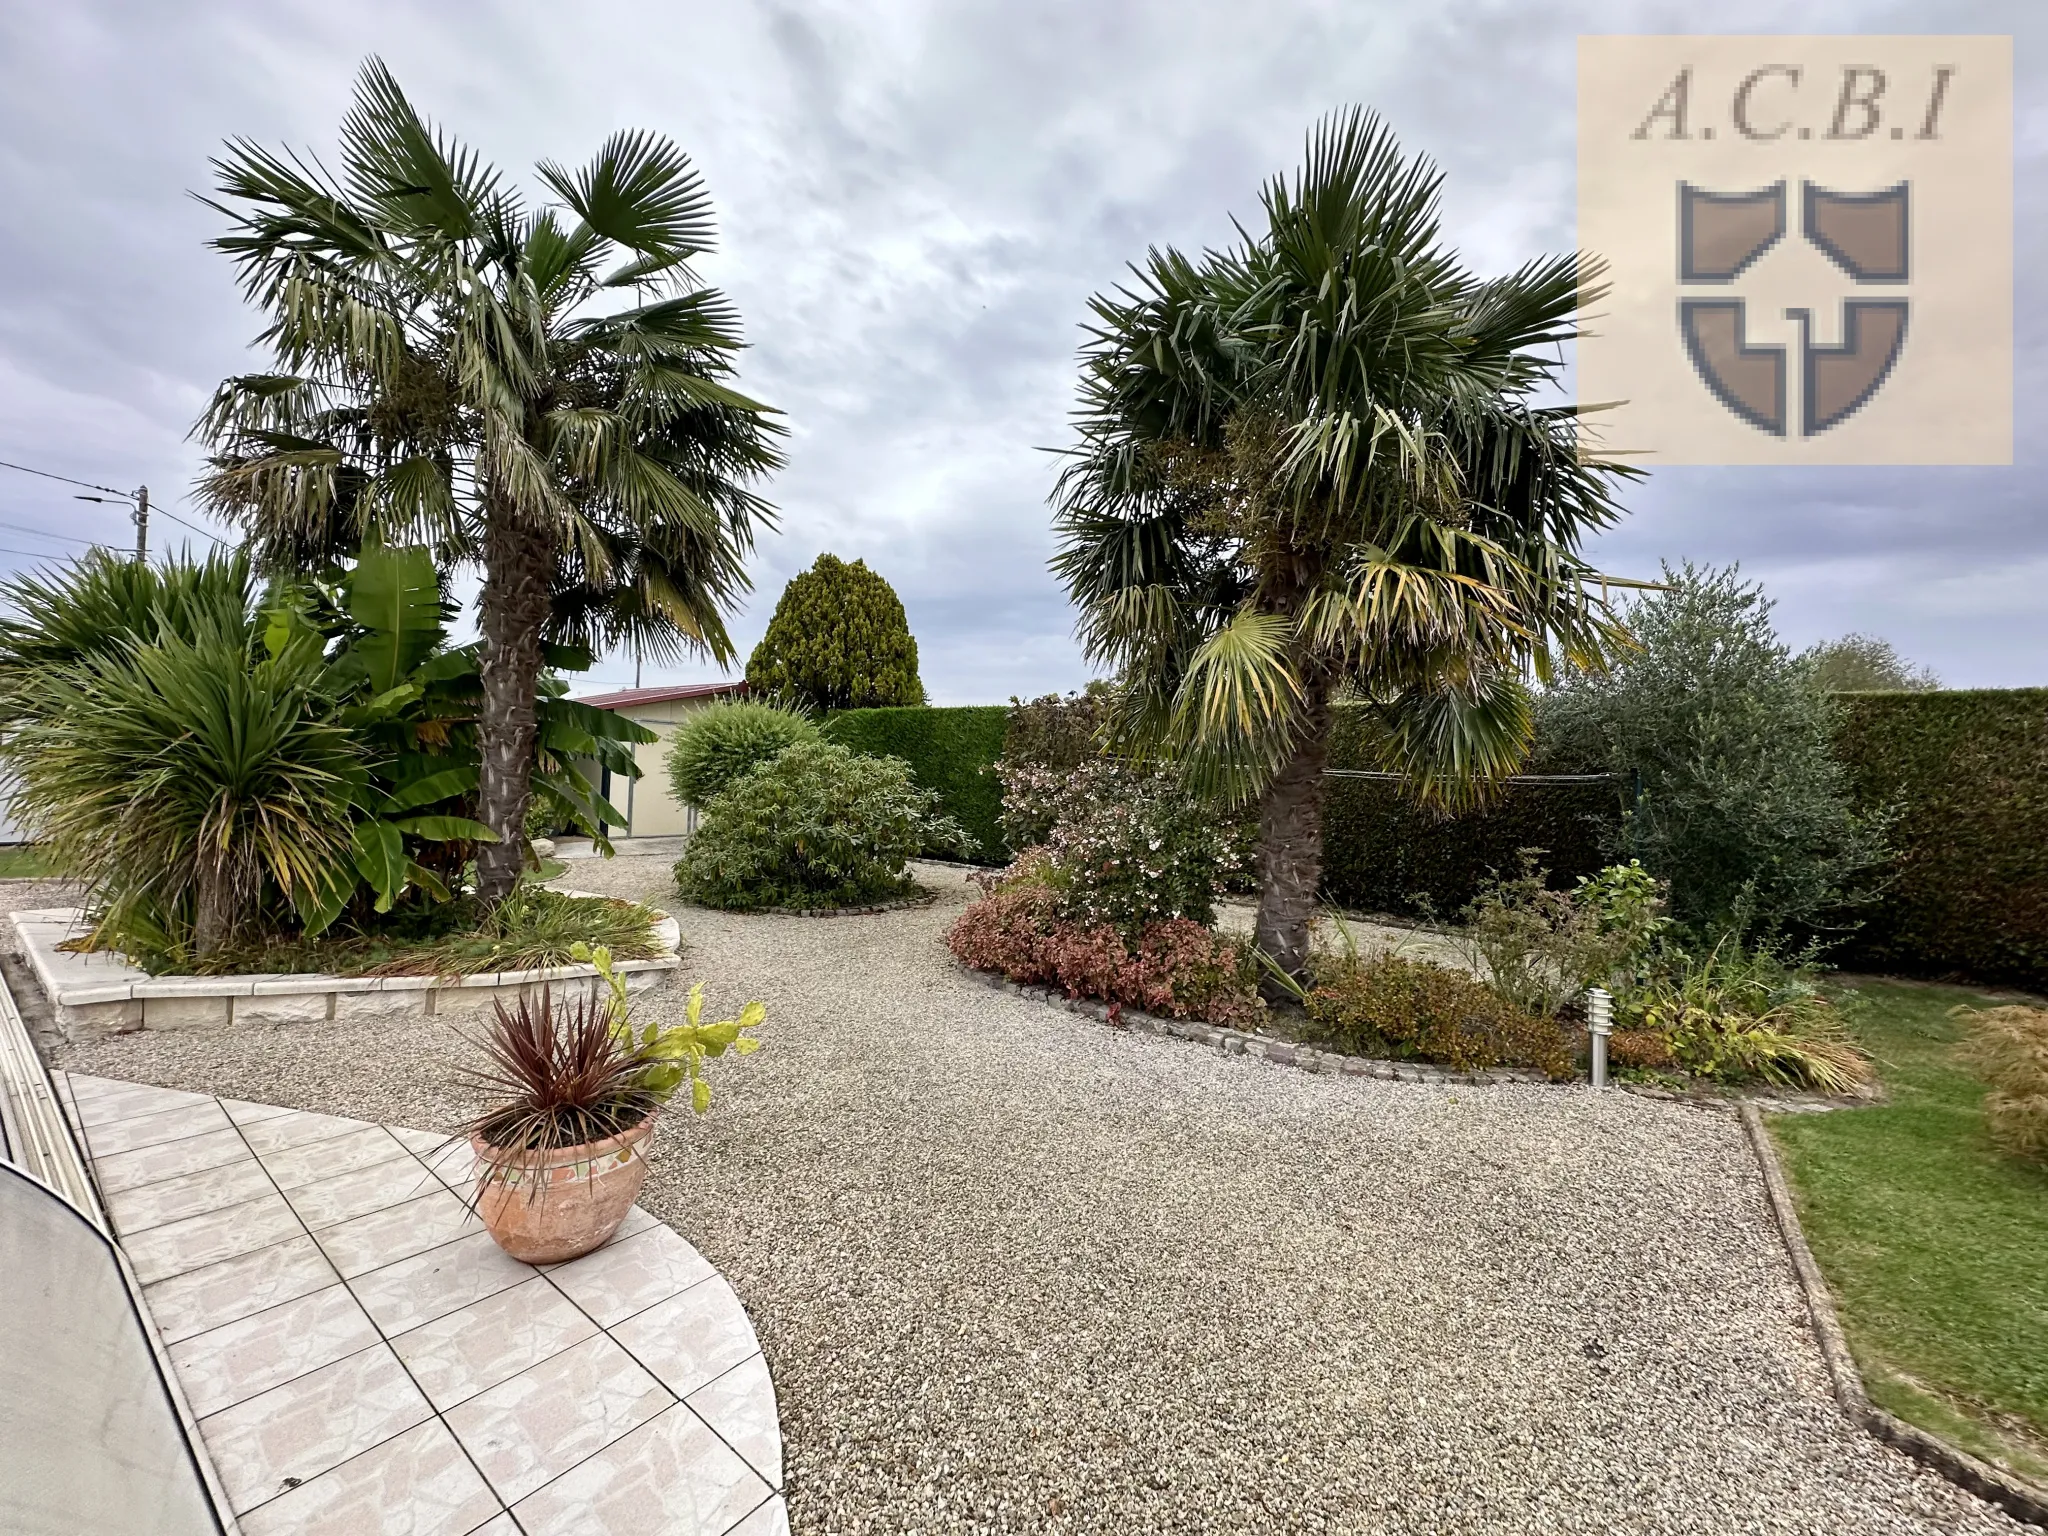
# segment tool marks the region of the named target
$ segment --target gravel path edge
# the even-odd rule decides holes
[[[1740,1110],[1743,1125],[1757,1157],[1771,1208],[1802,1292],[1836,1400],[1853,1423],[1979,1497],[1999,1506],[2017,1519],[2048,1529],[2048,1493],[1898,1418],[1870,1401],[1835,1310],[1831,1293],[1805,1239],[1782,1164],[1756,1104],[1744,1103]]]

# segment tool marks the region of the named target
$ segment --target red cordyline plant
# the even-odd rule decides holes
[[[725,1054],[750,1055],[760,1044],[746,1032],[766,1017],[763,1004],[750,1001],[735,1018],[703,1023],[704,984],[693,985],[682,1024],[633,1023],[626,986],[606,948],[578,945],[571,952],[594,965],[604,991],[559,1002],[544,988],[537,1004],[523,996],[513,1009],[497,1003],[490,1032],[475,1042],[484,1064],[459,1070],[462,1082],[490,1102],[465,1128],[494,1149],[532,1157],[617,1136],[640,1124],[688,1084],[692,1108],[700,1114],[708,1110],[712,1091],[701,1070],[705,1059]]]

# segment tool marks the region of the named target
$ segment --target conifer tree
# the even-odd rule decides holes
[[[903,606],[888,582],[858,559],[850,563],[823,552],[810,570],[795,576],[785,588],[767,630],[749,659],[745,676],[754,693],[820,711],[923,704],[926,696],[918,675],[918,653]]]

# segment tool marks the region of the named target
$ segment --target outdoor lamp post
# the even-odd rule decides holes
[[[1607,1085],[1608,1040],[1612,1027],[1611,1009],[1612,998],[1609,992],[1599,987],[1590,987],[1586,993],[1587,1028],[1590,1038],[1590,1070],[1592,1087],[1600,1090]]]

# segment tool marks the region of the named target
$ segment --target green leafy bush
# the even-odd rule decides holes
[[[733,700],[714,703],[691,712],[673,733],[665,761],[675,795],[682,803],[702,808],[743,775],[796,743],[820,739],[817,726],[799,710],[781,704],[751,700]]]
[[[682,894],[705,905],[737,910],[783,907],[815,908],[864,905],[910,894],[917,888],[905,874],[906,863],[930,845],[960,847],[965,831],[940,813],[936,795],[918,787],[900,759],[861,757],[834,742],[800,742],[735,781],[704,809],[704,820],[674,870]]]
[[[834,714],[823,725],[824,737],[870,757],[896,757],[908,763],[916,783],[938,795],[941,812],[963,826],[971,841],[962,849],[926,849],[934,857],[946,852],[982,862],[1002,862],[1011,856],[1000,826],[1000,786],[992,770],[1002,748],[1006,711],[1000,706],[863,708]]]
[[[1558,1080],[1575,1074],[1574,1038],[1560,1023],[1521,1008],[1464,972],[1395,955],[1362,956],[1349,946],[1342,954],[1315,956],[1303,1007],[1323,1038],[1337,1048],[1351,1053],[1426,1060],[1462,1071],[1504,1066],[1532,1068]]]
[[[1939,678],[1929,669],[1910,664],[1887,639],[1853,632],[1838,639],[1814,646],[1802,657],[1813,669],[1820,686],[1832,693],[1875,691],[1928,691],[1940,688]]]
[[[1570,674],[1539,701],[1539,730],[1549,753],[1578,765],[1631,777],[1641,790],[1617,837],[1615,849],[1669,882],[1673,917],[1704,935],[1746,930],[1766,936],[1843,928],[1872,896],[1885,855],[1886,811],[1857,807],[1833,745],[1837,711],[1809,665],[1779,642],[1762,589],[1731,571],[1700,568],[1664,569],[1665,590],[1646,595],[1626,615],[1639,647],[1620,655],[1606,674]]]
[[[1987,1128],[1994,1144],[2007,1156],[2048,1163],[2048,1009],[2021,1005],[2009,1005],[1983,1010],[1959,1008],[1954,1015],[1972,1020],[1972,1029],[1961,1054],[1983,1079],[1990,1090],[1983,1102]]]
[[[1897,853],[1883,897],[1842,950],[1841,961],[1865,968],[2048,987],[2048,688],[1847,695],[1837,701],[1841,717],[1834,744],[1859,806],[1898,809],[1890,834]]]
[[[815,712],[924,704],[926,695],[918,676],[918,652],[901,603],[889,583],[859,560],[849,563],[823,552],[811,569],[788,582],[761,641],[748,659],[746,675],[750,689],[758,695],[793,703]]]
[[[1571,892],[1548,888],[1545,873],[1529,855],[1519,876],[1495,880],[1467,909],[1461,937],[1496,991],[1520,1009],[1552,1019],[1575,1006],[1589,986],[1625,987],[1653,940],[1668,923],[1662,916],[1663,886],[1636,862],[1613,866],[1580,880]]]
[[[1004,764],[1005,828],[1015,838],[1027,828],[1049,827],[1037,852],[1045,881],[1057,892],[1065,918],[1088,925],[1108,924],[1129,933],[1157,921],[1185,917],[1207,928],[1215,923],[1214,897],[1235,867],[1236,852],[1213,810],[1170,773],[1099,757],[1062,769]]]

